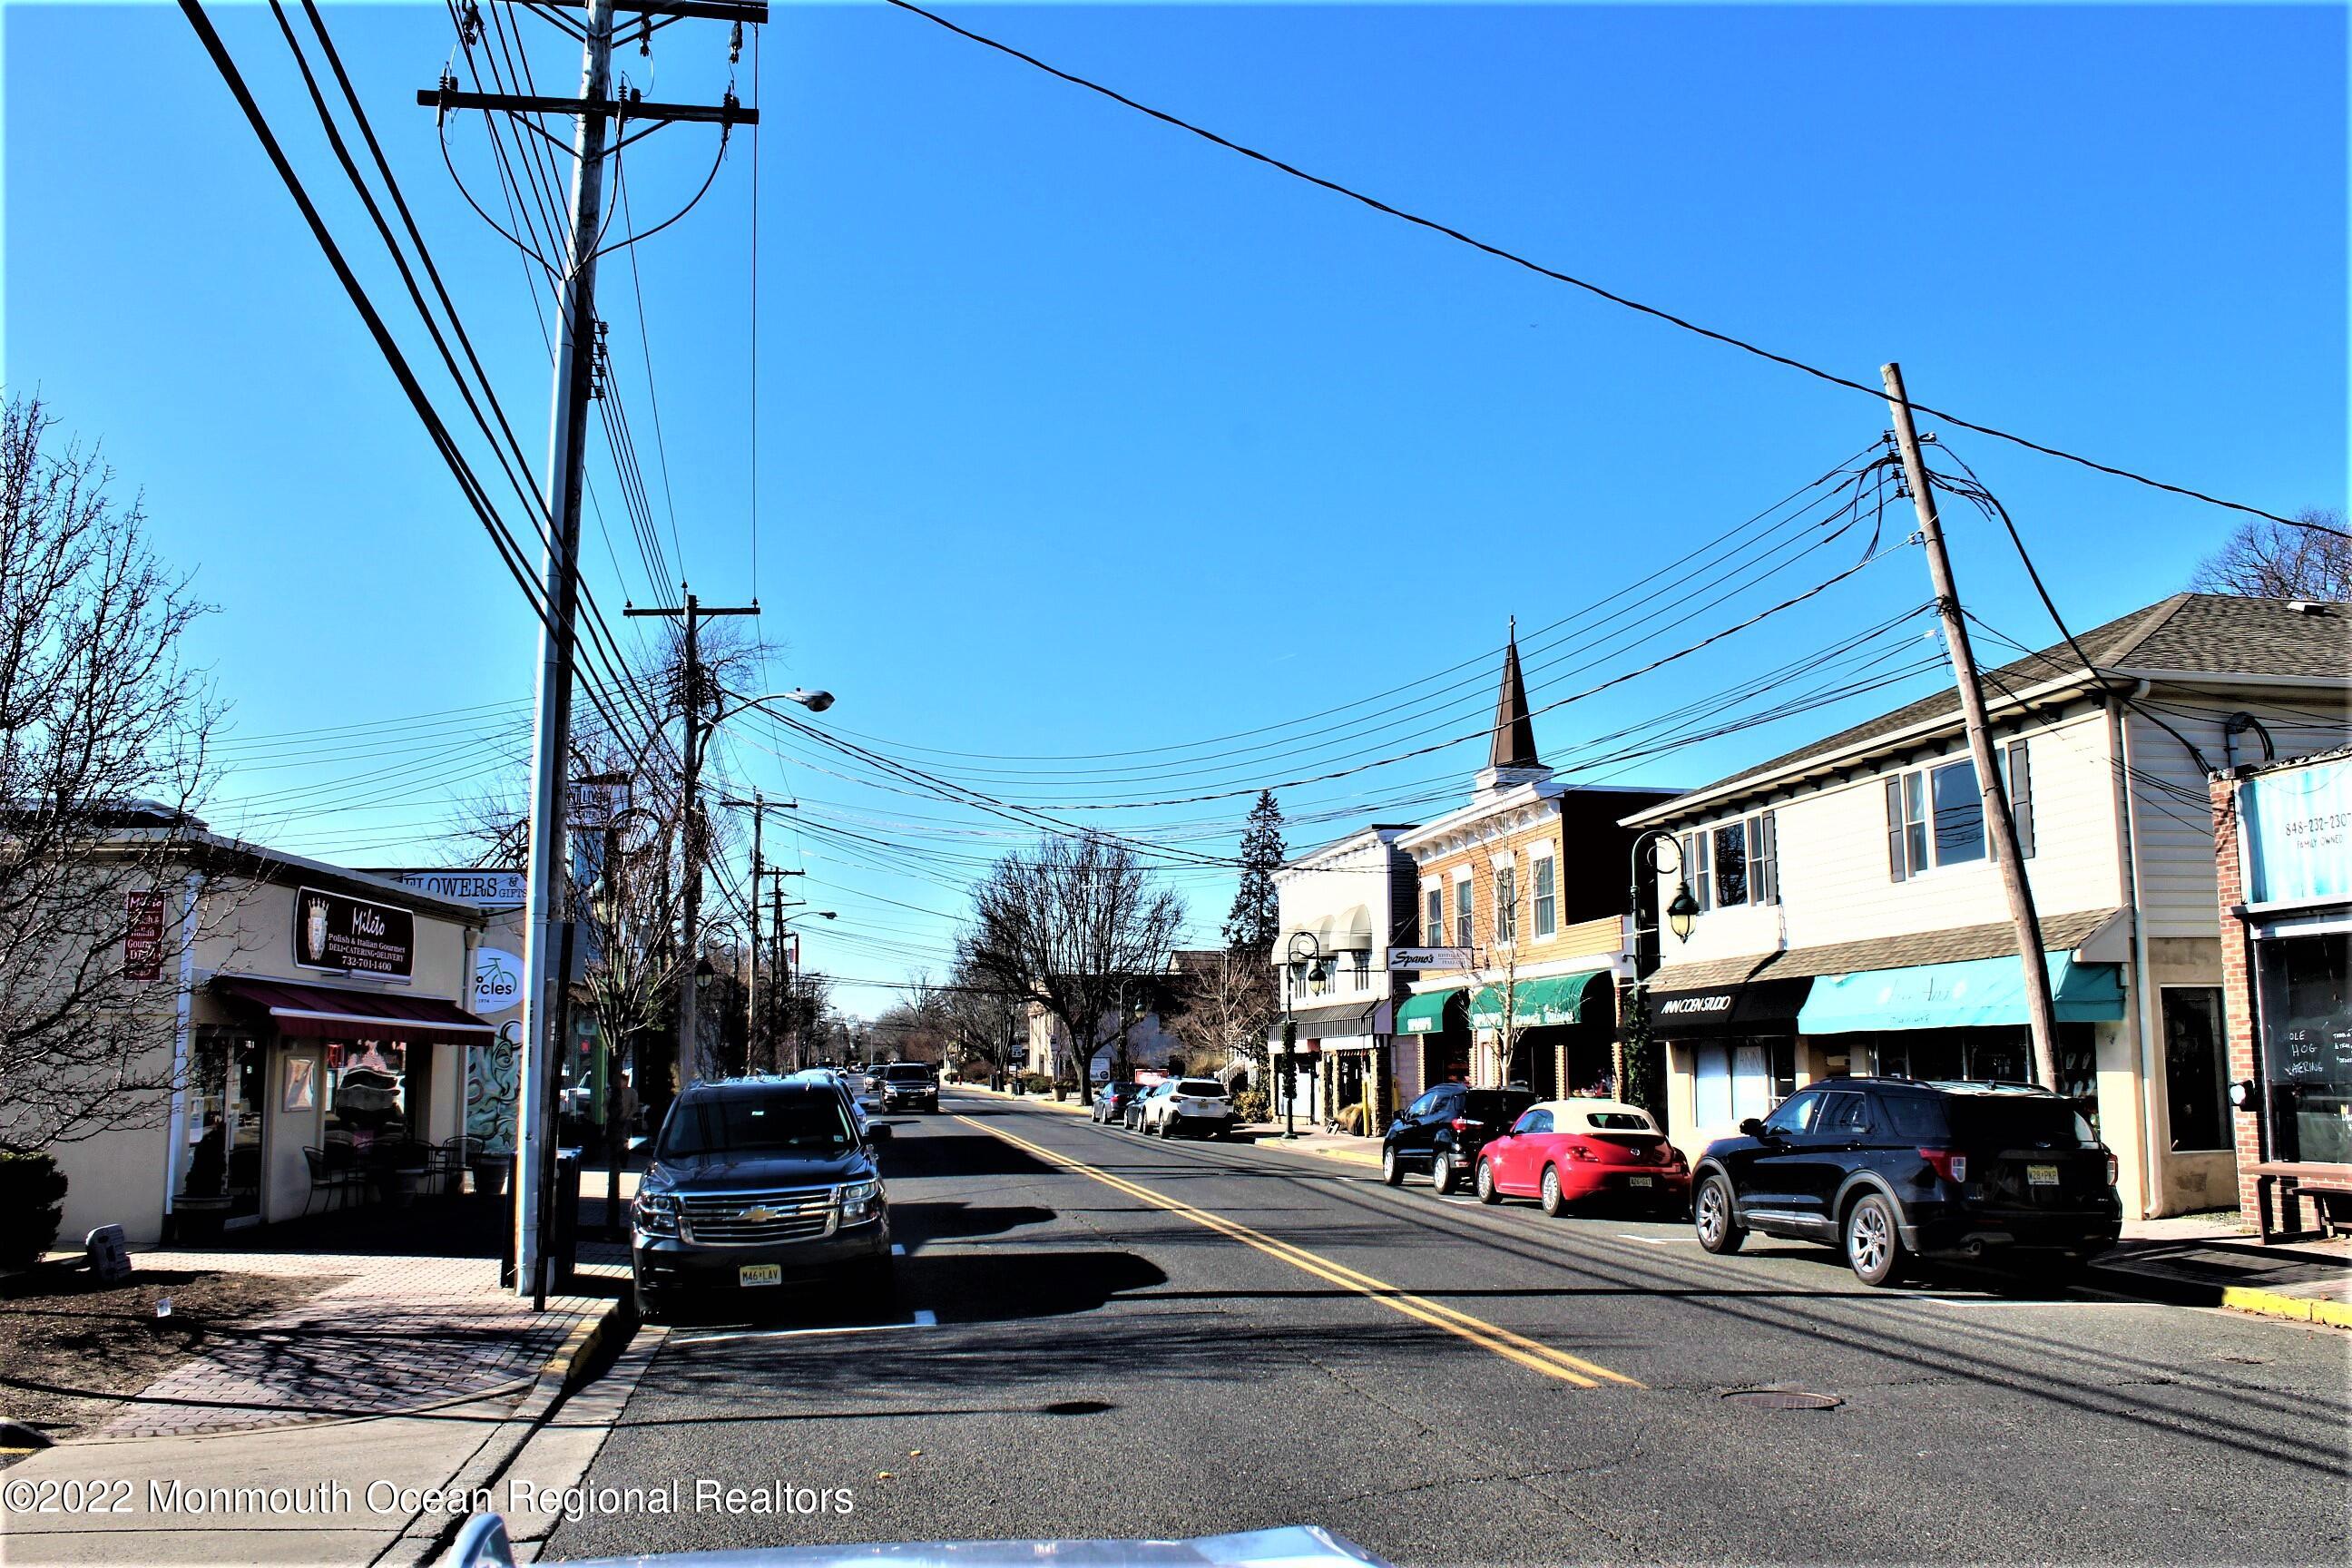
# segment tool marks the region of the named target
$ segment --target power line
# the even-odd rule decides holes
[[[1058,68],[1017,47],[960,25],[909,0],[887,0],[887,4],[922,18],[948,31],[1238,155],[1406,223],[1684,331],[1884,403],[1885,391],[1689,320],[1538,261],[1443,223],[1395,206],[1354,187],[1312,173],[1170,112],[1148,105],[1099,82]],[[1913,402],[1914,411],[2025,448],[2166,492],[2284,524],[2350,537],[2340,531],[2167,482]]]

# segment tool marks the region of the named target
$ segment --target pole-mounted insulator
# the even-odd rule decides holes
[[[730,44],[729,61],[730,65],[739,63],[743,43],[743,31],[740,20],[737,20],[731,26]]]

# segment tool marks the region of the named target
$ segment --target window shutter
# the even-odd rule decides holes
[[[1767,810],[1755,818],[1752,831],[1751,863],[1752,898],[1759,904],[1777,904],[1780,901],[1777,856],[1777,828],[1775,813]]]
[[[1906,829],[1901,774],[1889,776],[1885,784],[1885,795],[1889,877],[1891,881],[1899,882],[1906,880],[1909,871],[1906,858],[1905,844]]]
[[[2008,746],[2008,773],[2011,811],[2021,858],[2032,858],[2035,853],[2031,770],[2027,741],[2018,739]]]

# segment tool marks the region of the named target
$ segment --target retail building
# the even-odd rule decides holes
[[[2082,634],[2076,640],[2094,668],[2063,642],[1990,672],[1985,680],[1998,761],[2007,780],[2056,1003],[2060,1084],[2119,1157],[2126,1213],[2151,1216],[2236,1204],[2241,1173],[2225,1091],[2223,944],[2213,932],[2216,874],[2207,775],[2262,738],[2303,751],[2352,740],[2344,673],[2352,664],[2347,607],[2182,594]],[[2021,968],[1954,693],[1946,689],[1627,818],[1628,826],[1671,836],[1655,890],[1662,905],[1686,883],[1699,907],[1686,942],[1672,941],[1646,988],[1655,1034],[1666,1042],[1672,1129],[1694,1144],[1732,1130],[1808,1080],[1847,1072],[2024,1080],[2032,1076]]]
[[[1402,976],[1391,968],[1391,952],[1415,937],[1415,864],[1399,845],[1409,826],[1379,824],[1287,860],[1275,874],[1279,932],[1273,955],[1285,1019],[1295,1027],[1297,1058],[1290,1111],[1310,1124],[1342,1117],[1352,1105],[1359,1130],[1378,1130],[1396,1106],[1391,1048]],[[1276,1021],[1269,1032],[1269,1058],[1278,1064],[1284,1021]],[[1276,1078],[1274,1102],[1279,1115],[1285,1089]]]

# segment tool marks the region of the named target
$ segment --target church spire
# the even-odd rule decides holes
[[[1516,616],[1511,621],[1491,741],[1489,768],[1495,770],[1540,767],[1516,644]]]

